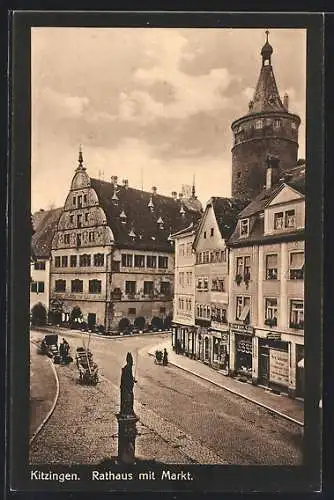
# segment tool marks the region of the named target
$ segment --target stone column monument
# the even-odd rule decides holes
[[[120,412],[116,414],[118,422],[118,461],[123,464],[135,464],[135,442],[137,434],[136,424],[138,419],[134,412],[133,406],[134,402],[134,395],[133,391],[135,380],[132,373],[133,361],[132,355],[128,351],[126,358],[126,364],[122,369],[120,389]]]

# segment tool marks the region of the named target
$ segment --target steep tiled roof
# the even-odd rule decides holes
[[[131,248],[151,250],[171,251],[172,249],[169,239],[171,234],[189,226],[191,222],[195,222],[202,214],[194,204],[189,205],[185,200],[176,199],[156,193],[151,193],[129,187],[117,185],[115,198],[115,189],[113,183],[91,178],[91,186],[96,192],[101,206],[106,214],[108,223],[115,237],[115,245],[124,248]],[[131,230],[135,236],[130,236]],[[151,210],[150,204],[154,205]]]
[[[40,258],[46,258],[50,257],[52,240],[55,232],[57,228],[58,221],[63,209],[64,208],[57,208],[49,210],[36,212],[36,213],[32,215],[32,219],[33,225],[35,232],[32,237],[32,252],[35,257]]]
[[[273,235],[264,235],[264,222],[263,213],[265,208],[274,197],[287,185],[291,187],[302,194],[305,194],[305,176],[306,164],[298,165],[294,168],[283,172],[280,182],[267,190],[265,189],[239,213],[238,219],[250,218],[250,231],[249,236],[240,238],[239,230],[235,229],[228,242],[229,245],[233,246],[238,244],[243,245],[258,242],[280,241],[287,240],[300,239],[304,238],[304,229],[294,231],[285,234],[281,233]]]
[[[264,210],[265,207],[270,200],[273,199],[284,186],[284,185],[288,185],[302,194],[305,194],[305,174],[306,166],[303,164],[283,172],[281,175],[280,182],[268,190],[264,189],[244,208],[239,215],[239,218],[244,218],[249,217]]]
[[[230,237],[233,232],[240,212],[245,206],[247,202],[246,201],[233,198],[216,197],[212,197],[211,200],[213,208],[220,231],[222,238],[226,239]]]
[[[264,65],[261,69],[253,99],[253,105],[249,112],[254,113],[270,112],[274,111],[279,112],[287,112],[287,109],[284,107],[280,98],[273,70],[271,65]]]

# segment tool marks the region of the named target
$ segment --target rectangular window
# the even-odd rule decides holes
[[[31,292],[36,293],[37,293],[37,282],[33,281],[31,283]]]
[[[284,223],[283,212],[279,212],[274,214],[274,229],[277,230],[283,229],[284,225]]]
[[[80,255],[79,259],[79,263],[80,267],[89,267],[91,264],[91,255],[87,254],[82,254],[84,255]]]
[[[60,256],[56,256],[55,259],[55,267],[60,267]]]
[[[263,122],[261,118],[260,120],[256,120],[255,124],[255,128],[258,129],[262,129],[263,127]]]
[[[240,222],[240,236],[248,236],[249,234],[249,219],[242,219]]]
[[[86,193],[83,197],[83,200],[86,205],[87,203],[87,197]]]
[[[290,328],[299,329],[303,329],[304,327],[304,302],[301,300],[291,300],[290,305],[290,325],[289,323]]]
[[[163,256],[159,256],[158,263],[158,267],[161,268],[167,269],[168,267],[168,257]]]
[[[73,196],[73,206],[77,205],[76,204],[76,196]]]
[[[89,242],[94,242],[95,240],[95,234],[92,230],[90,233],[89,231]]]
[[[182,287],[183,289],[184,285],[184,272],[180,272],[179,275],[179,283],[180,287]]]
[[[266,256],[266,280],[277,280],[278,278],[278,255],[276,254],[271,254]]]
[[[237,296],[236,299],[236,319],[240,321],[244,321],[245,323],[249,323],[250,321],[250,297],[241,296]]]
[[[77,234],[76,245],[78,247],[82,246],[81,245],[81,234]]]
[[[250,256],[246,256],[242,257],[237,257],[236,262],[236,277],[241,280],[244,279],[246,283],[250,280],[251,276]]]
[[[88,222],[88,217],[89,215],[86,211],[85,216],[85,222]]]
[[[136,308],[128,308],[128,314],[135,315],[136,313]]]
[[[129,254],[122,254],[122,266],[125,267],[132,267],[133,265],[133,255]]]
[[[70,267],[76,267],[77,265],[77,257],[76,255],[72,255],[71,257],[70,255]]]
[[[40,262],[35,262],[34,265],[34,269],[37,270],[45,270],[45,262],[43,261],[38,261]]]
[[[68,257],[66,256],[62,256],[61,261],[61,267],[67,267],[68,265]]]
[[[291,252],[290,255],[289,276],[291,280],[294,279],[294,280],[298,279],[303,280],[304,278],[304,252]]]
[[[274,128],[280,128],[281,124],[281,121],[279,120],[274,120]]]
[[[151,281],[144,281],[144,295],[153,295],[153,282]]]
[[[202,278],[198,278],[197,281],[197,288],[198,290],[202,290],[203,288],[203,282]]]
[[[72,216],[71,214],[69,218],[70,224],[73,224],[74,218],[73,214]]]
[[[78,197],[78,207],[81,208],[82,206],[82,197],[80,194]]]
[[[285,228],[294,228],[295,226],[295,210],[289,210],[285,212]]]
[[[70,244],[70,234],[65,234],[64,237],[64,243],[66,244]]]
[[[76,293],[82,293],[83,291],[83,281],[78,279],[76,279],[71,281],[71,292]]]
[[[145,256],[143,255],[135,255],[134,258],[134,265],[135,267],[139,267],[141,268],[145,267]]]
[[[125,293],[128,295],[135,295],[136,293],[136,281],[126,281],[125,284]]]
[[[156,256],[152,256],[148,255],[146,259],[147,261],[147,267],[150,268],[156,268],[157,264],[157,258]]]
[[[99,267],[104,266],[104,254],[99,253],[94,255],[94,266],[95,266]]]
[[[100,293],[101,293],[101,281],[99,280],[89,280],[89,293],[95,294]]]
[[[77,217],[77,227],[80,228],[82,227],[82,214],[79,214]]]
[[[160,287],[160,293],[164,295],[169,296],[171,291],[170,283],[168,282],[161,282]]]
[[[278,303],[277,298],[269,298],[265,299],[265,324],[271,326],[277,326],[278,308]]]
[[[214,228],[211,228],[210,231],[210,235],[211,237],[214,236]]]
[[[66,281],[61,279],[55,281],[55,291],[58,292],[65,292],[66,290]]]
[[[224,283],[224,279],[220,278],[216,278],[212,280],[212,286],[211,290],[213,291],[224,292],[225,290]]]
[[[40,282],[42,281],[38,282],[37,287],[37,292],[40,293],[44,293],[44,288],[45,290],[44,283],[45,282]]]

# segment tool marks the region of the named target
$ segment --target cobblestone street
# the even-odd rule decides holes
[[[298,465],[301,461],[302,429],[296,424],[289,422],[242,398],[173,366],[164,367],[156,364],[148,352],[153,347],[166,339],[166,335],[155,335],[109,339],[91,336],[90,346],[100,370],[100,382],[97,387],[79,386],[77,369],[74,362],[69,366],[56,365],[60,386],[60,395],[55,410],[48,423],[33,442],[30,457],[31,463],[60,463],[64,464],[97,463],[117,454],[117,423],[115,415],[119,408],[119,391],[120,371],[125,361],[126,352],[131,351],[134,357],[134,373],[138,382],[135,387],[135,410],[140,420],[137,426],[139,433],[136,442],[136,454],[140,459],[160,461],[166,463],[210,463],[286,465]],[[88,335],[68,331],[64,335],[70,344],[73,356],[75,348],[88,340]],[[43,337],[42,332],[32,332],[32,339],[37,340]]]

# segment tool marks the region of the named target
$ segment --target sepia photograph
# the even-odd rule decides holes
[[[168,489],[191,489],[196,477],[194,466],[233,466],[302,467],[305,463],[305,446],[307,343],[304,339],[304,308],[307,228],[306,223],[308,160],[307,128],[308,30],[304,27],[279,27],[275,24],[261,27],[156,27],[32,26],[30,32],[30,175],[29,364],[28,480],[44,486],[79,483],[82,478],[75,467],[89,466],[92,486],[126,489],[132,480],[147,483],[164,480]]]

